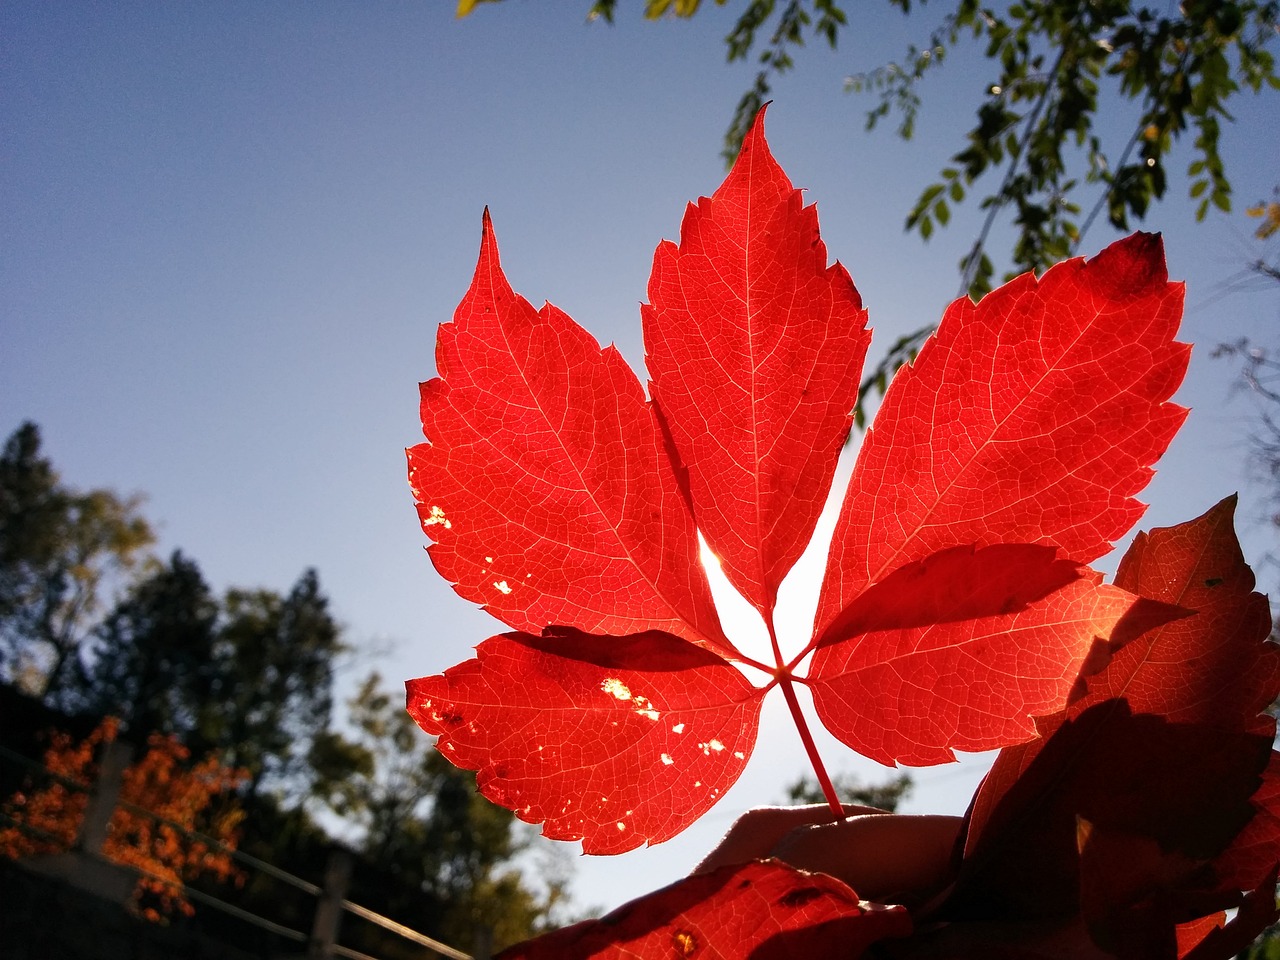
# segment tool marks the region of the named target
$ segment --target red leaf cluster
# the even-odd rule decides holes
[[[239,876],[228,851],[235,849],[242,812],[236,805],[213,810],[214,799],[241,784],[244,774],[225,766],[212,754],[192,765],[188,750],[171,737],[152,734],[145,755],[125,769],[119,797],[125,805],[115,809],[102,853],[111,861],[140,870],[132,902],[133,911],[154,922],[175,911],[191,916],[193,909],[183,890],[183,882],[204,874],[225,881]],[[0,829],[0,855],[13,859],[70,851],[78,833],[87,803],[87,794],[56,780],[38,790],[18,792],[4,804],[3,814],[16,825]],[[65,733],[55,731],[44,757],[44,767],[61,780],[85,784],[96,776],[95,755],[101,746],[114,740],[119,728],[115,718],[107,718],[87,737],[78,743]],[[193,831],[218,842],[215,848]],[[134,807],[151,812],[154,817],[138,813]]]
[[[475,660],[408,684],[408,710],[455,764],[477,770],[480,791],[556,839],[581,839],[586,853],[616,853],[672,837],[713,805],[741,773],[754,745],[762,697],[778,686],[835,811],[840,814],[796,693],[806,686],[822,724],[848,746],[883,763],[946,763],[956,750],[1005,749],[970,810],[953,886],[919,912],[959,945],[915,935],[903,941],[972,956],[987,924],[1021,923],[1027,944],[1074,937],[1119,957],[1192,955],[1218,937],[1216,911],[1266,882],[1280,856],[1268,722],[1258,716],[1280,687],[1267,609],[1235,544],[1228,503],[1189,525],[1139,536],[1112,585],[1086,566],[1132,528],[1144,508],[1135,498],[1187,413],[1168,401],[1185,373],[1189,348],[1175,341],[1183,288],[1168,281],[1159,237],[1137,233],[1096,255],[1018,278],[978,302],[956,301],[913,363],[899,372],[861,446],[834,533],[809,643],[784,656],[773,623],[778,587],[811,538],[847,435],[869,337],[862,301],[842,265],[828,263],[815,216],[770,153],[759,117],[723,186],[687,209],[679,242],[658,245],[643,315],[649,394],[619,356],[550,304],[536,310],[506,283],[486,210],[477,273],[437,346],[437,377],[421,386],[425,442],[408,450],[410,481],[435,567],[457,590],[514,628],[480,643]],[[688,880],[521,956],[695,956],[760,956],[791,927],[855,924],[872,939],[906,934],[900,914],[869,913],[846,888],[803,923],[781,908],[741,909],[742,896],[776,903],[819,882],[778,865],[758,865]],[[722,630],[699,559],[698,534],[768,627],[773,663],[745,657]],[[714,907],[721,931],[708,941],[699,918]],[[1076,955],[1027,952],[1012,939],[1000,957]],[[758,687],[741,668],[764,672]]]

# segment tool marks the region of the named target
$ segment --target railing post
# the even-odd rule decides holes
[[[351,853],[344,848],[336,847],[331,850],[325,873],[323,890],[319,896],[307,954],[308,960],[330,960],[333,956],[333,947],[336,943],[343,912],[342,904],[345,898],[352,871],[353,861]]]
[[[110,823],[118,802],[123,782],[123,776],[133,757],[133,748],[131,744],[116,739],[105,744],[96,779],[90,788],[84,814],[73,849],[94,856],[100,856],[110,830]]]

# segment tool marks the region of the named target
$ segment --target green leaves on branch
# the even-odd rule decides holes
[[[1191,1],[1178,6],[1137,4],[1126,0],[1025,0],[1002,10],[982,6],[975,0],[959,0],[924,44],[910,46],[902,59],[847,78],[846,90],[876,94],[879,102],[867,112],[867,130],[896,113],[900,138],[913,138],[921,99],[918,83],[963,41],[985,39],[984,56],[999,68],[994,78],[983,84],[974,124],[936,181],[924,187],[904,223],[926,240],[950,222],[955,206],[967,201],[984,175],[1002,175],[978,196],[985,219],[969,251],[961,258],[959,294],[979,298],[993,288],[997,272],[986,242],[999,214],[1009,210],[1016,232],[1005,280],[1024,270],[1039,271],[1078,252],[1081,240],[1101,213],[1119,230],[1129,231],[1166,192],[1168,155],[1185,133],[1191,135],[1194,154],[1187,171],[1200,220],[1213,208],[1231,210],[1231,187],[1219,146],[1222,121],[1232,119],[1226,104],[1238,92],[1280,88],[1269,46],[1277,32],[1280,3]],[[727,137],[731,153],[753,111],[768,98],[770,77],[792,67],[790,56],[769,49],[760,57],[763,68],[740,103]],[[1138,104],[1132,134],[1125,142],[1110,142],[1094,127],[1101,98],[1109,93]],[[856,412],[862,425],[866,395],[912,355],[931,328],[924,328],[902,339],[863,383]],[[830,17],[831,4],[790,3],[785,13],[794,22],[825,15],[832,47],[845,16]],[[772,42],[799,46],[804,40],[780,21]],[[734,33],[727,40],[731,60],[746,56]],[[764,25],[743,14],[749,40]],[[1084,191],[1098,195],[1086,212],[1079,199]],[[889,0],[906,14],[912,12],[911,0]]]
[[[902,59],[848,78],[847,90],[877,93],[879,101],[867,114],[868,130],[896,111],[900,118],[897,134],[907,140],[914,135],[920,99],[917,84],[963,40],[986,38],[984,54],[1000,71],[984,88],[966,144],[921,193],[905,224],[926,239],[951,219],[951,204],[963,202],[982,176],[1004,170],[1000,184],[979,202],[989,215],[975,243],[961,263],[962,291],[976,297],[990,291],[994,272],[984,246],[996,214],[1009,207],[1018,232],[1010,258],[1016,271],[1041,269],[1076,252],[1083,235],[1103,209],[1116,229],[1129,230],[1167,190],[1166,157],[1183,134],[1192,133],[1195,157],[1187,170],[1200,219],[1213,207],[1229,211],[1231,189],[1219,147],[1222,119],[1232,119],[1225,104],[1234,93],[1280,87],[1269,43],[1275,35],[1280,4],[1272,2],[1192,2],[1175,9],[1115,0],[1029,0],[1000,11],[981,6],[974,0],[960,0],[923,45],[909,47]],[[1106,143],[1093,124],[1106,88],[1139,106],[1131,137],[1121,143]],[[1101,186],[1100,198],[1085,216],[1076,199],[1082,187]],[[744,100],[768,95],[767,77]],[[907,13],[911,0],[890,0]]]
[[[904,224],[926,240],[950,222],[957,205],[973,200],[978,181],[995,174],[1000,181],[983,185],[976,202],[986,215],[974,242],[960,262],[960,293],[979,298],[993,288],[997,270],[986,244],[997,217],[1007,210],[1017,231],[1005,279],[1020,271],[1043,269],[1078,252],[1081,240],[1102,213],[1118,230],[1129,231],[1166,192],[1169,154],[1185,134],[1191,138],[1194,155],[1187,169],[1198,218],[1231,208],[1231,186],[1219,147],[1222,121],[1231,119],[1227,102],[1240,92],[1280,88],[1270,45],[1280,24],[1280,0],[1188,0],[1180,5],[1135,3],[1130,0],[1021,0],[1008,6],[983,6],[976,0],[954,0],[939,26],[897,60],[847,78],[846,90],[877,95],[865,121],[869,130],[896,114],[901,138],[914,137],[921,100],[919,83],[964,41],[985,41],[983,52],[995,75],[981,85],[974,124],[935,182],[924,187]],[[832,0],[748,0],[725,41],[728,61],[746,60],[755,50],[758,69],[753,83],[739,101],[726,135],[725,158],[734,159],[750,123],[770,94],[772,79],[794,67],[796,51],[815,36],[833,48],[849,23],[846,7]],[[1134,103],[1132,134],[1114,142],[1094,127],[1102,97],[1117,97]],[[701,8],[700,0],[645,0],[644,17],[693,17]],[[863,395],[911,355],[908,343],[881,364],[863,385]],[[588,18],[613,21],[619,0],[595,0]],[[907,15],[926,0],[888,0]],[[480,0],[459,0],[459,16],[468,14]],[[918,344],[929,330],[905,338]]]

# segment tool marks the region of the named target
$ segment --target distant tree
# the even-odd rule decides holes
[[[837,795],[843,803],[864,805],[895,813],[899,805],[909,796],[914,784],[909,775],[902,774],[887,781],[877,784],[863,784],[857,778],[837,775],[832,778]],[[805,776],[788,785],[785,801],[788,805],[823,804],[827,802],[821,787],[814,778]]]
[[[130,907],[142,917],[155,921],[174,911],[189,915],[194,911],[181,886],[200,875],[224,881],[237,876],[229,851],[234,850],[242,812],[237,804],[226,801],[240,776],[210,755],[193,764],[188,750],[172,738],[153,734],[141,758],[125,770],[120,795],[122,802],[159,815],[167,824],[122,805],[115,810],[103,852],[109,860],[141,870]],[[57,781],[11,796],[3,805],[3,814],[12,825],[0,829],[0,855],[14,860],[34,855],[67,852],[75,841],[86,806],[87,795]],[[96,776],[96,754],[100,747],[116,738],[118,722],[108,717],[84,741],[76,742],[66,734],[55,732],[44,758],[45,767],[61,778],[86,785]],[[221,846],[213,847],[191,833],[196,830]]]
[[[426,740],[403,708],[403,699],[383,691],[380,676],[370,675],[349,703],[352,738],[333,733],[319,740],[312,756],[315,767],[327,774],[319,779],[316,797],[360,829],[359,852],[397,881],[374,898],[418,917],[424,929],[450,943],[470,944],[481,931],[490,931],[497,947],[524,939],[539,931],[564,892],[555,885],[543,895],[528,889],[512,861],[525,849],[511,813],[486,801],[475,789],[475,774],[452,766]]]
[[[155,535],[139,511],[140,501],[101,488],[82,493],[64,484],[48,459],[41,455],[39,428],[28,421],[9,437],[0,456],[0,678],[57,702],[71,682],[78,653],[114,593],[141,570]]]
[[[230,590],[223,601],[223,620],[217,634],[213,657],[212,726],[199,731],[199,742],[225,750],[229,762],[250,772],[247,791],[255,795],[265,788],[284,790],[300,796],[310,788],[309,754],[313,742],[329,728],[333,704],[332,688],[337,661],[347,649],[314,569],[304,572],[285,597],[271,590]]]
[[[345,649],[314,570],[305,571],[286,597],[272,590],[231,589],[219,604],[195,562],[176,552],[166,565],[138,584],[96,629],[94,647],[84,667],[79,702],[88,713],[116,712],[130,731],[156,730],[176,735],[197,752],[217,750],[226,762],[249,773],[241,792],[253,797],[266,788],[303,795],[311,782],[307,758],[313,740],[328,729],[332,710],[332,687],[336,660]]]
[[[176,551],[168,562],[139,583],[114,608],[95,631],[95,642],[84,669],[77,700],[84,713],[118,716],[132,736],[155,731],[190,742],[211,725],[217,681],[214,654],[220,608],[195,562]]]

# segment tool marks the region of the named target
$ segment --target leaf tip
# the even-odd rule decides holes
[[[741,176],[743,171],[751,170],[753,163],[753,158],[758,151],[762,155],[766,168],[778,166],[772,155],[765,134],[765,116],[771,101],[765,103],[756,114],[748,131],[743,140],[742,145],[730,175],[731,180],[735,171]],[[780,166],[777,173],[781,173]]]
[[[1100,287],[1114,300],[1127,300],[1159,293],[1169,282],[1162,237],[1159,233],[1137,232],[1108,246],[1088,262],[1086,267],[1094,276]]]

